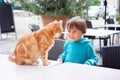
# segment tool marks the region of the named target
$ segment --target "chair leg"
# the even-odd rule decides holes
[[[99,45],[100,49],[100,58],[102,56],[102,52],[101,49],[102,51],[101,46],[101,38],[99,38],[99,43],[100,47]]]
[[[113,45],[111,43],[111,36],[109,36],[109,45]]]
[[[2,35],[1,28],[1,24],[0,26],[0,40],[2,40]]]
[[[6,37],[8,38],[8,33],[6,33]]]
[[[17,32],[15,30],[15,37],[17,40]]]
[[[107,41],[108,43],[107,39],[104,39],[104,46],[107,46]]]

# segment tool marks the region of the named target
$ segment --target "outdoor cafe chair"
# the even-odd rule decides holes
[[[48,54],[48,59],[53,60],[57,60],[58,56],[63,52],[63,47],[66,40],[60,39],[55,39],[55,41],[54,45],[51,49]]]
[[[99,39],[100,41],[99,45],[100,44],[101,46],[101,40],[105,41],[104,42],[104,46],[107,46],[107,41],[109,38],[109,44],[111,44],[110,36],[107,36],[99,38],[97,37],[91,39]],[[91,21],[86,21],[87,28],[93,28],[94,29]]]
[[[29,24],[29,26],[28,24],[29,28],[32,32],[36,31],[40,29],[39,25],[33,24]]]
[[[102,67],[106,67],[111,68],[120,69],[120,45],[115,45],[111,46],[106,46],[102,47]]]
[[[13,32],[15,32],[15,36],[17,39],[17,35],[14,22],[14,18],[13,14],[12,5],[10,3],[6,3],[4,2],[0,4],[0,36],[2,40],[2,35],[1,37],[2,33],[7,33],[7,37],[8,37],[8,33]]]

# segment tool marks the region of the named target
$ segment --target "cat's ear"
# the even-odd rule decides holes
[[[63,22],[63,20],[59,20],[58,23],[58,25],[62,26]]]
[[[55,23],[57,23],[57,20],[54,20]]]

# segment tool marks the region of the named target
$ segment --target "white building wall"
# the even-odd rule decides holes
[[[117,10],[118,8],[118,0],[106,0],[107,1],[107,5],[110,6],[112,6],[116,8]],[[105,0],[101,0],[101,5],[104,5],[104,2]]]

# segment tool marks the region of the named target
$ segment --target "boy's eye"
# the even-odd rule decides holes
[[[68,32],[70,32],[69,30]]]
[[[77,31],[68,31],[68,33],[73,32],[75,33]]]
[[[77,31],[72,31],[75,32]]]

